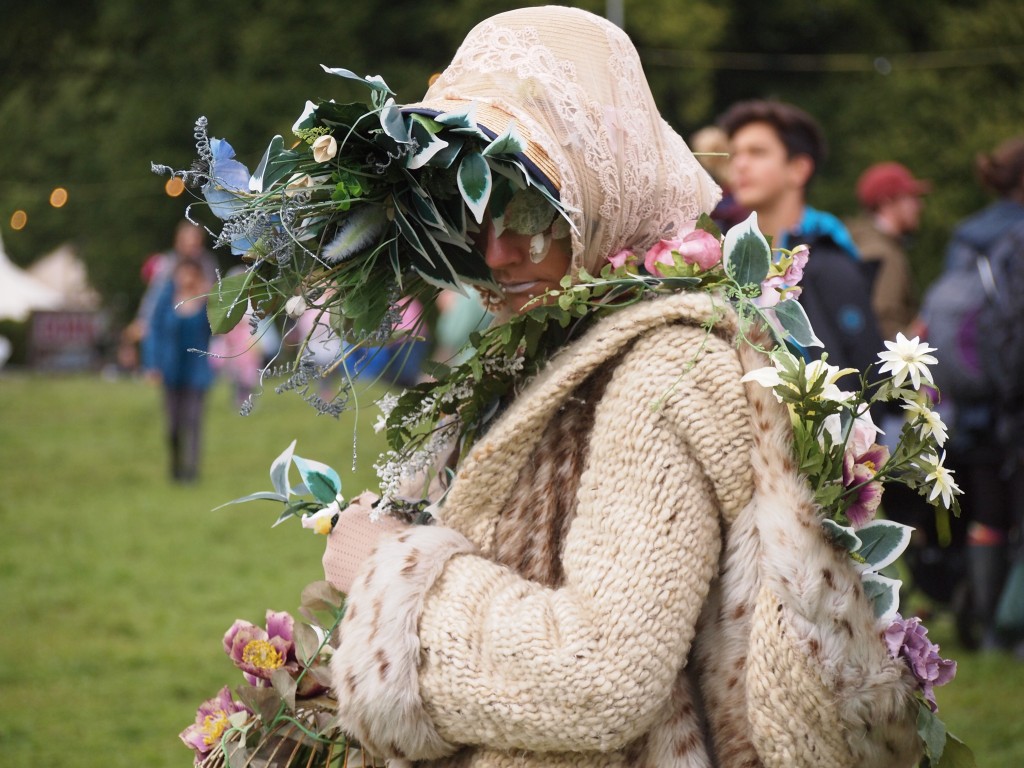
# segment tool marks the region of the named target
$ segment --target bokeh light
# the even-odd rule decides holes
[[[165,193],[171,197],[178,197],[184,192],[185,186],[181,178],[177,177],[171,177],[165,184]]]
[[[61,208],[68,202],[68,193],[66,189],[62,187],[57,187],[51,192],[49,200],[51,206],[55,208]]]
[[[11,215],[10,225],[13,230],[21,230],[27,225],[27,213],[23,210],[18,209]]]

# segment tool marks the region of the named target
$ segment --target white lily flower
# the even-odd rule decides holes
[[[920,340],[917,336],[910,340],[900,331],[895,341],[884,341],[887,350],[878,354],[879,360],[885,364],[880,369],[880,373],[892,373],[893,386],[899,386],[910,376],[914,389],[919,389],[923,380],[930,384],[934,383],[928,366],[938,363],[937,358],[927,353],[937,351]]]
[[[335,157],[338,151],[338,146],[337,141],[332,135],[325,135],[317,138],[312,145],[312,151],[315,162],[324,163]]]
[[[845,368],[841,369],[836,366],[831,365],[820,358],[807,364],[805,370],[805,377],[809,385],[819,379],[824,378],[824,387],[821,397],[826,400],[844,402],[850,399],[854,393],[838,389],[836,382],[842,377],[851,373],[856,374],[857,370],[853,368]]]
[[[778,369],[773,366],[769,366],[753,370],[747,373],[741,378],[741,382],[753,381],[767,388],[772,389],[782,384]]]

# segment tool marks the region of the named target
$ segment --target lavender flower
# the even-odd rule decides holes
[[[933,687],[946,684],[954,678],[957,666],[955,661],[941,658],[939,654],[939,646],[926,638],[928,631],[916,616],[905,620],[898,614],[884,634],[890,655],[894,658],[903,657],[918,683],[928,705],[933,712],[939,710],[934,696]]]

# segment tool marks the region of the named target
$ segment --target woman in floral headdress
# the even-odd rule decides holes
[[[332,670],[341,723],[370,753],[424,765],[493,766],[904,766],[916,764],[914,683],[902,662],[889,656],[847,554],[825,543],[812,493],[792,462],[790,414],[765,387],[743,376],[769,363],[751,343],[737,343],[741,320],[711,291],[679,291],[605,313],[550,357],[536,377],[517,383],[486,430],[454,465],[454,480],[436,509],[437,525],[407,527],[369,522],[371,496],[363,496],[340,514],[323,560],[329,580],[349,596]],[[714,207],[720,193],[679,137],[659,115],[631,41],[615,26],[581,10],[549,6],[499,14],[476,27],[421,102],[405,109],[434,116],[474,104],[474,121],[489,135],[500,135],[513,121],[527,144],[522,160],[534,179],[557,195],[572,227],[509,227],[509,215],[486,217],[478,243],[499,289],[492,305],[507,318],[528,310],[533,299],[613,264],[681,265],[705,269],[717,259],[694,221]]]

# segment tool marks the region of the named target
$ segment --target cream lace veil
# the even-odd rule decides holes
[[[573,271],[582,266],[596,274],[606,258],[624,248],[643,249],[677,233],[683,224],[712,209],[721,192],[697,161],[681,137],[660,117],[636,51],[626,34],[605,19],[575,8],[549,6],[510,11],[485,20],[469,33],[452,61],[414,108],[449,111],[475,103],[474,120],[489,131],[499,135],[512,119],[528,143],[527,158],[557,188],[577,230],[572,234]]]

